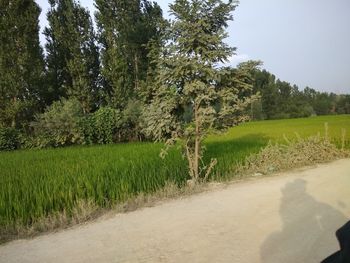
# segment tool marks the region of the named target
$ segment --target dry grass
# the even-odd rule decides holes
[[[260,175],[265,175],[289,169],[295,168],[332,161],[338,159],[350,157],[349,151],[345,150],[344,148],[340,149],[330,142],[327,136],[327,131],[326,136],[322,137],[319,135],[306,138],[302,138],[296,134],[296,138],[294,140],[290,140],[285,137],[285,143],[273,143],[271,142],[257,154],[252,155],[246,159],[244,164],[237,168],[236,173],[242,176],[251,174]]]

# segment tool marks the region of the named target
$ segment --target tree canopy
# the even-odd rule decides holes
[[[46,40],[43,50],[39,40],[39,17],[41,10],[34,0],[2,0],[0,4],[0,128],[0,132],[8,137],[8,141],[17,138],[10,148],[23,147],[40,147],[76,144],[111,143],[138,140],[157,140],[168,141],[169,145],[177,141],[183,143],[183,151],[188,158],[191,175],[196,180],[204,176],[211,164],[199,165],[204,152],[203,140],[211,131],[224,130],[248,119],[256,120],[307,117],[315,115],[338,114],[350,114],[350,95],[320,92],[310,87],[302,88],[282,80],[261,67],[262,63],[255,61],[244,62],[235,67],[228,64],[228,58],[234,56],[236,49],[225,42],[228,25],[239,2],[231,0],[175,0],[170,6],[170,20],[165,19],[159,5],[151,0],[95,0],[96,12],[93,17],[77,0],[48,0],[50,7],[47,13],[48,26],[43,30]],[[57,144],[55,132],[74,135],[74,140],[67,139]],[[69,121],[74,125],[69,134]]]
[[[40,108],[40,96],[43,91],[44,62],[42,49],[39,43],[39,16],[41,11],[38,5],[32,0],[9,0],[0,2],[0,126],[22,127],[32,119],[35,111]]]
[[[203,1],[176,0],[170,7],[170,11],[174,18],[170,26],[168,43],[164,46],[158,66],[157,89],[154,99],[145,116],[147,123],[146,131],[159,141],[167,137],[169,146],[179,139],[183,143],[184,153],[187,158],[189,167],[189,173],[193,181],[197,181],[202,177],[206,178],[217,161],[213,160],[209,165],[201,165],[203,154],[203,141],[209,132],[214,129],[222,129],[236,124],[244,120],[244,111],[254,98],[252,92],[252,83],[242,81],[241,75],[248,74],[259,64],[254,62],[246,63],[233,72],[228,69],[220,67],[220,63],[226,62],[233,53],[235,49],[228,46],[224,41],[227,36],[226,29],[229,21],[233,19],[232,14],[238,3],[231,1],[227,3],[221,0]]]
[[[99,81],[99,54],[92,22],[89,12],[83,8],[74,0],[50,0],[50,9],[47,15],[49,26],[45,29],[45,33],[47,42],[46,47],[47,55],[46,59],[48,72],[47,77],[49,88],[46,97],[49,104],[61,98],[76,98],[82,105],[85,112],[89,112],[97,106],[96,103],[98,100],[100,86]]]

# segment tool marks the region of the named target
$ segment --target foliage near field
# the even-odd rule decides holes
[[[160,160],[159,153],[162,145],[149,143],[130,143],[117,145],[82,147],[75,147],[59,149],[8,152],[0,152],[0,232],[7,228],[12,228],[16,225],[29,226],[39,220],[52,214],[65,212],[68,217],[73,214],[77,205],[82,201],[91,201],[99,207],[111,207],[141,193],[152,193],[164,187],[167,182],[174,182],[179,186],[185,185],[187,173],[186,163],[178,149],[172,149],[165,160]],[[346,147],[350,149],[350,115],[343,115],[277,121],[251,122],[231,129],[223,135],[212,135],[206,142],[206,158],[217,157],[218,163],[211,178],[217,180],[230,179],[235,175],[231,173],[238,163],[268,144],[269,140],[276,141],[283,141],[283,134],[290,138],[295,137],[295,132],[304,137],[319,132],[324,135],[324,122],[329,122],[329,135],[332,140],[340,143],[342,127],[347,129],[346,140]]]
[[[253,74],[254,84],[253,90],[261,95],[260,100],[255,102],[250,109],[251,118],[255,120],[269,119],[282,119],[308,117],[315,115],[346,114],[350,114],[350,95],[337,95],[333,93],[320,92],[308,87],[301,89],[298,86],[276,78],[273,74],[264,69],[262,70],[255,70]]]
[[[196,76],[218,89],[225,86],[231,87],[245,97],[259,92],[262,97],[254,102],[246,113],[254,120],[305,117],[315,115],[350,114],[350,95],[320,92],[308,87],[299,87],[281,80],[266,70],[256,69],[249,72],[253,79],[253,91],[250,95],[240,89],[242,85],[251,84],[236,68],[232,68],[228,63],[216,68],[221,77],[213,79],[212,70],[208,71],[193,64],[193,51],[203,57],[199,61],[210,68],[215,65],[204,61],[210,55],[212,62],[225,62],[225,53],[215,51],[213,43],[224,36],[221,28],[233,14],[224,12],[227,7],[238,4],[238,1],[211,0],[210,1],[178,0],[172,1],[178,12],[182,13],[180,19],[188,22],[186,31],[183,23],[176,26],[176,19],[166,20],[160,7],[154,0],[94,0],[96,11],[94,16],[76,0],[50,0],[46,16],[49,24],[43,30],[46,40],[44,48],[40,43],[39,36],[40,30],[39,23],[40,7],[36,0],[11,0],[0,3],[0,111],[0,151],[29,148],[58,147],[74,144],[103,144],[111,142],[119,142],[155,139],[146,137],[145,129],[150,126],[141,115],[148,110],[154,98],[154,93],[160,90],[159,79],[163,79],[162,84],[173,84],[181,92],[188,75]],[[180,41],[188,57],[184,60],[173,60],[179,65],[168,67],[174,70],[174,84],[167,78],[161,78],[159,73],[165,69],[164,63],[159,63],[165,58],[174,58],[165,48],[182,34],[185,39]],[[101,120],[117,117],[117,123],[110,122],[107,126]],[[180,75],[187,76],[181,81]],[[179,55],[178,50],[172,54]],[[206,85],[203,91],[208,91]],[[210,51],[205,55],[204,50]],[[226,45],[219,45],[226,49]],[[191,112],[187,110],[185,115]]]
[[[327,136],[323,136],[319,135],[303,138],[298,136],[297,138],[290,140],[285,138],[285,144],[271,142],[257,154],[252,155],[246,159],[245,163],[237,168],[236,173],[241,176],[252,174],[256,176],[269,174],[288,169],[291,169],[323,162],[328,162],[337,159],[346,158],[350,157],[350,152],[344,149],[344,142],[340,149],[329,141]]]

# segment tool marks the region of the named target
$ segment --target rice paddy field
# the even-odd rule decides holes
[[[93,201],[98,207],[109,208],[141,193],[152,193],[164,187],[167,182],[173,182],[180,186],[184,185],[187,179],[186,163],[178,149],[172,149],[166,159],[162,160],[159,155],[162,144],[146,143],[130,143],[116,145],[37,150],[27,150],[11,152],[0,152],[0,230],[13,227],[15,225],[28,226],[40,219],[64,211],[69,216],[79,201],[86,200]],[[329,124],[329,136],[336,144],[340,145],[342,129],[346,129],[346,147],[350,149],[350,114],[340,116],[328,116],[299,119],[253,122],[243,124],[219,135],[211,135],[206,141],[206,150],[205,159],[209,160],[214,157],[218,159],[218,164],[213,173],[212,180],[222,180],[234,177],[233,170],[235,166],[249,155],[257,152],[270,141],[283,141],[283,135],[293,138],[297,132],[302,137],[314,135],[318,133],[324,134],[324,122]]]

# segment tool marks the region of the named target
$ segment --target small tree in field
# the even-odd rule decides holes
[[[245,120],[246,116],[242,115],[245,109],[255,97],[251,95],[252,84],[247,81],[251,69],[259,64],[251,61],[236,69],[220,68],[220,64],[227,62],[229,57],[233,55],[235,49],[230,47],[222,41],[228,36],[225,30],[228,25],[228,21],[232,20],[231,12],[236,8],[237,3],[232,1],[225,2],[221,0],[176,0],[170,7],[171,13],[174,17],[169,30],[169,40],[163,51],[163,55],[159,61],[158,86],[152,103],[144,116],[147,124],[146,132],[158,140],[167,139],[167,147],[178,141],[183,145],[184,154],[188,161],[191,183],[197,183],[201,178],[205,180],[216,163],[216,159],[212,159],[210,164],[205,165],[202,160],[204,150],[203,141],[211,130],[223,129],[237,124]]]

